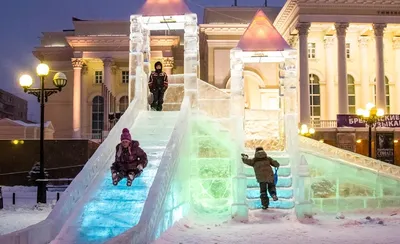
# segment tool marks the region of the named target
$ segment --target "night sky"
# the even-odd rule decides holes
[[[11,0],[2,0],[5,2],[0,9],[0,29],[1,33],[0,44],[0,72],[1,76],[0,81],[0,88],[6,90],[22,97],[29,101],[29,105],[28,118],[33,120],[38,121],[39,115],[37,101],[33,96],[24,94],[18,84],[18,79],[21,73],[26,73],[35,74],[35,68],[38,62],[32,54],[33,47],[40,45],[39,38],[42,31],[60,31],[64,29],[73,29],[72,17],[85,19],[106,20],[129,20],[130,15],[137,12],[146,0]],[[201,23],[204,7],[219,6],[231,6],[235,0],[187,0],[189,8],[199,16],[199,23]],[[264,0],[238,0],[238,6],[263,6]],[[268,0],[268,6],[282,6],[285,0]]]

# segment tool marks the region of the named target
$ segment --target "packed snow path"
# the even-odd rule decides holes
[[[106,167],[93,182],[86,195],[82,200],[85,204],[78,204],[78,209],[75,209],[70,218],[64,226],[60,233],[52,243],[57,244],[63,243],[76,244],[103,243],[107,240],[120,234],[136,225],[139,221],[143,208],[146,199],[158,169],[162,155],[169,140],[177,119],[179,112],[164,112],[146,111],[140,113],[133,126],[129,127],[133,140],[138,140],[143,150],[147,153],[149,162],[147,167],[139,178],[136,179],[131,187],[126,187],[126,179],[121,180],[118,186],[113,186],[109,167]],[[111,167],[112,160],[108,163]]]

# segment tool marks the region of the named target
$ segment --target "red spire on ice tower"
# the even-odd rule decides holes
[[[267,51],[281,51],[288,50],[292,49],[280,34],[271,23],[268,18],[262,10],[258,10],[253,19],[238,43],[237,47],[245,51],[252,51],[256,52]]]
[[[188,7],[185,3],[184,0],[146,0],[146,2],[142,7],[138,13],[144,16],[169,16],[184,15],[191,12]]]

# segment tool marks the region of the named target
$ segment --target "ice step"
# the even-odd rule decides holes
[[[283,166],[284,167],[280,167],[278,171],[278,176],[281,177],[287,177],[291,176],[291,169],[289,167]],[[246,166],[245,168],[245,172],[246,176],[251,177],[255,176],[255,173],[253,168],[249,166]]]
[[[277,187],[280,188],[282,187],[283,188],[291,187],[292,185],[292,178],[290,177],[280,177],[278,180]],[[247,187],[250,188],[257,188],[259,187],[259,183],[257,181],[255,177],[247,177]]]
[[[270,199],[269,208],[287,209],[291,209],[294,208],[294,201],[292,200],[284,200],[280,199],[277,201],[272,201],[272,199]],[[262,206],[261,203],[260,199],[250,199],[246,201],[248,202],[249,209],[261,209]]]
[[[277,189],[277,195],[279,199],[283,198],[284,199],[292,199],[293,197],[293,189],[285,188],[281,189]],[[260,199],[260,189],[258,188],[247,188],[246,193],[247,200],[248,199]]]

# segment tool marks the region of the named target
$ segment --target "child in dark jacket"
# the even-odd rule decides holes
[[[131,186],[134,179],[140,175],[145,167],[146,167],[148,162],[147,155],[139,146],[139,142],[132,140],[129,130],[126,128],[124,128],[121,135],[121,142],[116,147],[115,162],[112,164],[111,169],[113,184],[117,185],[119,181],[125,177],[127,178],[127,186]]]
[[[246,154],[242,154],[242,162],[254,168],[256,178],[260,186],[260,197],[263,209],[267,209],[269,205],[269,199],[267,195],[267,190],[274,201],[278,200],[276,193],[276,187],[274,183],[274,174],[271,166],[279,168],[280,164],[275,160],[267,156],[267,154],[262,147],[257,147],[255,151],[255,156],[251,160]]]

